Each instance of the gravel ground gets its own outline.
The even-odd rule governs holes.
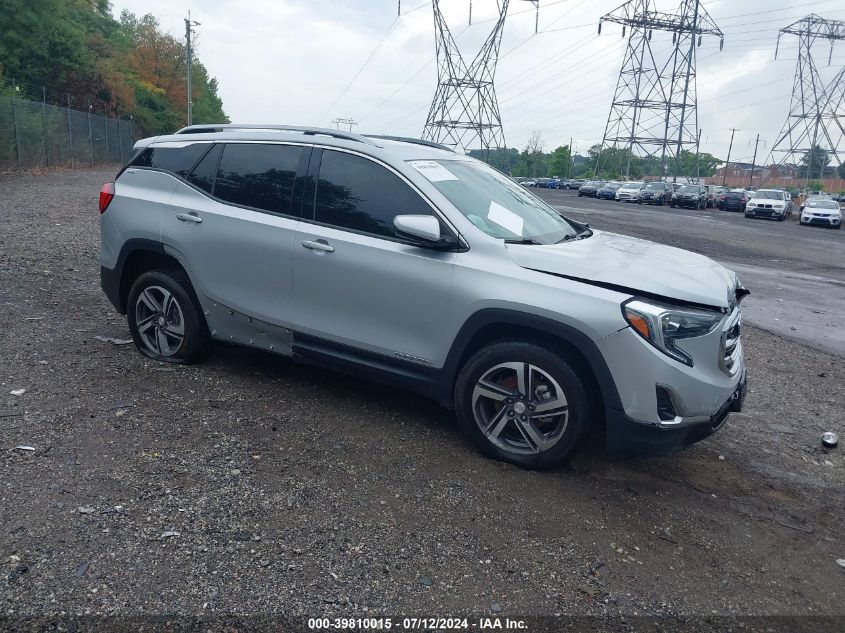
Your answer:
[[[746,408],[715,436],[673,457],[616,462],[589,445],[563,468],[538,474],[482,458],[461,436],[451,416],[431,403],[402,393],[244,349],[220,346],[210,361],[195,367],[164,366],[144,358],[133,347],[94,340],[95,335],[128,339],[128,329],[99,289],[97,191],[113,172],[80,170],[0,177],[0,521],[0,614],[212,614],[365,615],[369,614],[628,615],[845,614],[845,569],[835,561],[845,557],[845,460],[842,447],[828,452],[820,447],[821,432],[843,429],[845,360],[749,327],[744,334],[751,382]]]

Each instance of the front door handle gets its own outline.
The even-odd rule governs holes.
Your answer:
[[[193,212],[189,213],[181,213],[176,215],[177,219],[184,222],[201,223],[202,219],[196,213]]]
[[[331,246],[324,240],[318,240],[314,241],[306,240],[301,243],[303,247],[311,250],[329,253],[334,252],[335,248]]]

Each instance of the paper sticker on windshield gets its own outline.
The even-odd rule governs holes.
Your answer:
[[[434,182],[452,180],[459,180],[456,176],[447,169],[435,161],[418,160],[416,161],[409,161],[409,164],[416,169],[430,181]]]
[[[491,201],[487,217],[491,221],[518,236],[522,236],[523,224],[523,218],[498,203]]]

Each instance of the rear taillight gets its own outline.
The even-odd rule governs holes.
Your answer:
[[[104,213],[115,195],[115,188],[113,182],[107,182],[102,187],[99,196],[99,210],[100,214]]]

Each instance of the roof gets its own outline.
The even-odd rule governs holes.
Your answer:
[[[173,134],[142,139],[136,143],[136,148],[165,142],[172,143],[187,143],[201,141],[281,141],[313,143],[323,146],[351,149],[383,159],[403,160],[416,159],[460,159],[468,157],[457,153],[445,146],[421,139],[379,135],[362,135],[335,129],[272,124],[209,124],[190,126],[182,129]]]

